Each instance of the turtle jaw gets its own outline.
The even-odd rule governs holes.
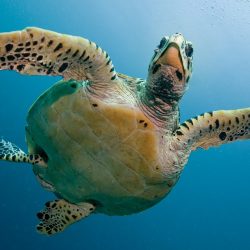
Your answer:
[[[183,75],[185,74],[185,69],[184,71],[183,63],[178,46],[176,44],[172,43],[171,42],[160,58],[158,59],[157,64],[160,64],[167,65],[171,66],[175,68]]]

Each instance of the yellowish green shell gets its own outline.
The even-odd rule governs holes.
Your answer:
[[[161,134],[156,127],[142,112],[135,103],[120,103],[103,98],[96,97],[88,94],[87,89],[79,84],[70,84],[66,82],[59,82],[42,95],[31,108],[28,117],[27,139],[30,153],[40,153],[39,148],[46,150],[48,158],[48,166],[45,170],[35,166],[34,170],[44,181],[53,185],[57,194],[72,203],[80,203],[88,200],[97,205],[97,211],[109,214],[127,214],[137,212],[153,205],[165,196],[170,189],[161,170],[159,155]],[[125,88],[122,93],[128,95],[130,94]],[[122,100],[129,100],[128,96]]]

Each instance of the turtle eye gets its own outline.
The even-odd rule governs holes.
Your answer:
[[[193,53],[193,49],[192,45],[188,43],[185,48],[185,52],[187,57],[192,57]]]

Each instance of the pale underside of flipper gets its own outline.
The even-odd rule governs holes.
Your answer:
[[[38,213],[37,216],[41,221],[41,223],[37,225],[37,229],[39,233],[50,235],[63,231],[67,227],[72,224],[86,217],[92,213],[96,209],[93,205],[89,203],[82,203],[81,205],[77,205],[69,203],[63,199],[57,200],[45,203],[45,209]]]
[[[29,163],[34,165],[38,165],[44,167],[47,165],[41,156],[37,154],[27,154],[14,144],[8,141],[1,139],[0,142],[0,160],[15,162]]]
[[[207,149],[212,146],[216,146],[238,140],[250,139],[250,108],[244,108],[246,109],[230,110],[223,110],[205,113],[194,118],[188,120],[181,124],[179,128],[175,132],[175,137],[180,141],[184,143],[187,147],[191,147],[191,150],[194,150],[199,147]]]
[[[117,75],[109,55],[96,44],[95,43],[81,37],[66,35],[34,27],[19,31],[4,33],[0,33],[0,70],[15,70],[23,74],[36,75],[59,75],[64,77],[64,79],[87,80],[94,82],[108,83],[116,79]]]

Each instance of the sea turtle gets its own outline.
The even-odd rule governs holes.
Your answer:
[[[142,211],[156,204],[166,196],[176,183],[191,152],[199,147],[206,148],[237,140],[250,138],[250,108],[235,110],[208,112],[188,120],[180,125],[178,104],[185,91],[192,72],[193,49],[192,44],[179,33],[163,38],[157,48],[149,65],[147,80],[127,76],[116,72],[109,55],[95,43],[83,38],[61,34],[37,28],[27,28],[21,31],[0,34],[0,69],[15,70],[23,74],[36,75],[60,75],[64,78],[49,89],[39,97],[29,110],[26,129],[26,139],[28,147],[28,155],[14,144],[2,139],[0,143],[0,159],[15,162],[25,162],[33,164],[33,171],[43,187],[55,193],[59,199],[45,204],[45,209],[36,215],[41,221],[37,228],[39,232],[46,234],[54,234],[63,230],[69,225],[93,213],[102,213],[110,215],[126,215]]]

